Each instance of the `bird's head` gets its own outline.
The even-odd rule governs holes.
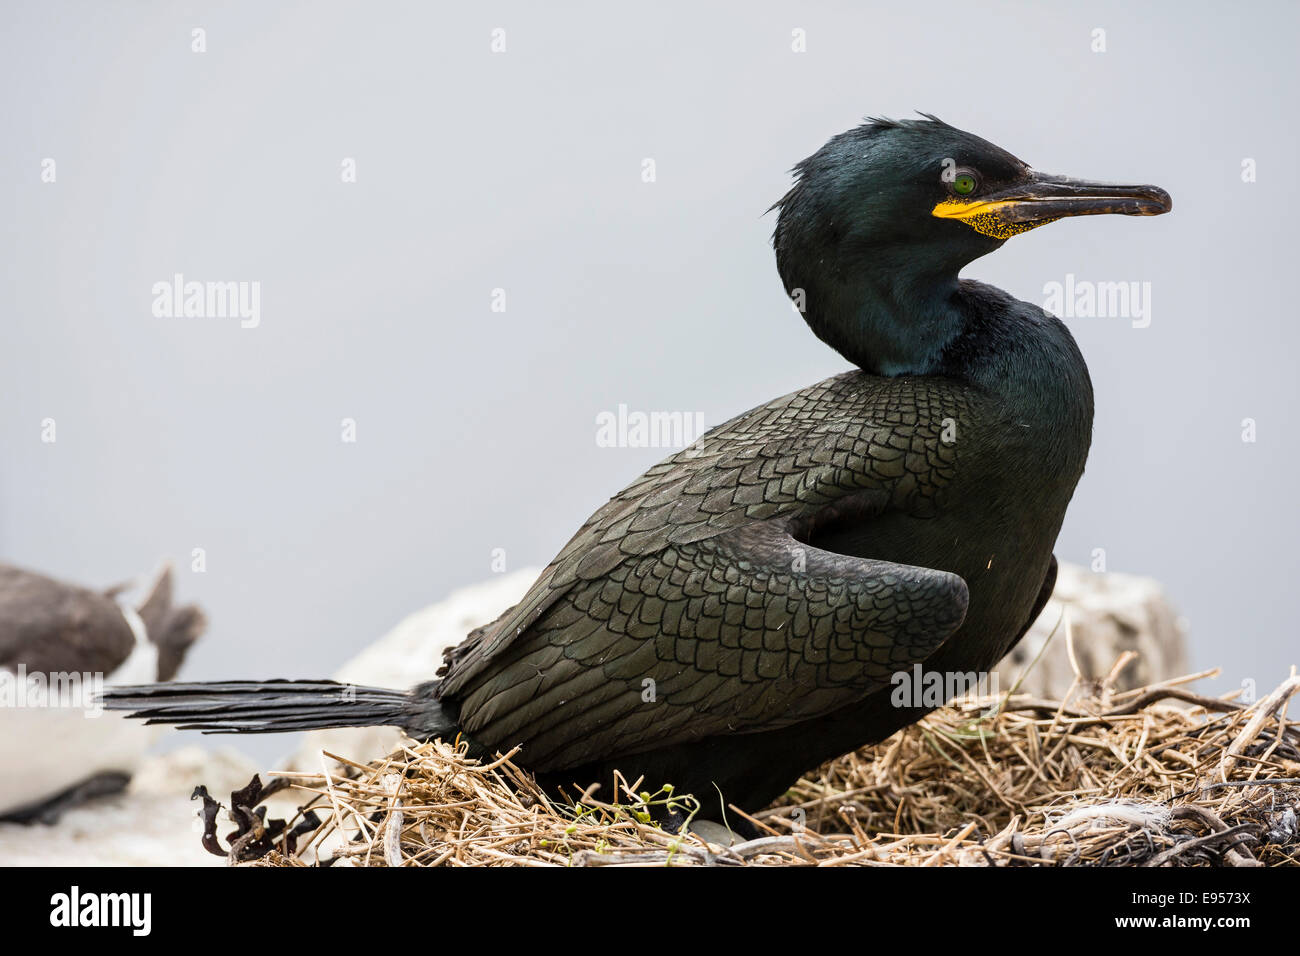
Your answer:
[[[884,375],[928,371],[952,330],[941,315],[956,286],[958,272],[969,262],[998,248],[1010,237],[1064,217],[1096,214],[1157,215],[1171,210],[1171,199],[1163,189],[1148,185],[1116,185],[1040,173],[1000,147],[930,116],[920,120],[872,120],[837,136],[795,168],[797,183],[774,207],[780,211],[774,237],[779,272],[788,293],[818,336],[864,369]]]

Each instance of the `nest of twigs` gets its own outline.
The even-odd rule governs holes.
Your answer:
[[[636,780],[605,803],[589,795],[567,804],[549,797],[506,754],[488,764],[469,760],[455,745],[438,741],[407,747],[371,765],[348,763],[353,775],[292,775],[293,790],[311,794],[308,806],[324,823],[289,852],[284,840],[258,861],[261,865],[496,866],[686,865],[1273,866],[1300,864],[1300,728],[1285,719],[1287,702],[1300,688],[1297,674],[1258,701],[1203,697],[1184,688],[1207,672],[1127,692],[1110,692],[1111,680],[1075,685],[1061,702],[1010,695],[957,701],[878,745],[841,757],[802,779],[776,805],[751,817],[736,811],[760,837],[723,846],[724,830],[672,833],[651,822],[666,805],[689,814],[693,801],[670,791],[640,794]]]

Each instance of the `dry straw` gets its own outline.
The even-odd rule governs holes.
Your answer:
[[[589,793],[573,804],[552,800],[506,754],[487,764],[469,760],[461,747],[438,741],[406,747],[368,766],[344,761],[353,774],[292,775],[293,788],[307,792],[325,824],[291,854],[273,850],[259,865],[490,866],[765,865],[984,866],[1126,865],[1133,866],[1272,866],[1300,864],[1300,729],[1285,718],[1287,702],[1300,688],[1297,674],[1256,703],[1200,696],[1184,688],[1211,671],[1127,692],[1112,692],[1115,679],[1132,658],[1124,656],[1104,681],[1075,684],[1060,702],[1010,695],[957,701],[878,745],[836,759],[800,780],[778,804],[751,817],[735,811],[760,837],[730,846],[667,832],[650,821],[654,807],[690,805],[670,792],[638,794],[639,780],[602,802]]]

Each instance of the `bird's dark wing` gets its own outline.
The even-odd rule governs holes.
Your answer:
[[[695,444],[655,466],[594,514],[559,554],[517,606],[452,650],[437,694],[444,700],[461,700],[466,731],[506,727],[495,722],[529,695],[510,691],[512,681],[563,681],[580,654],[588,681],[600,683],[603,665],[636,651],[619,669],[627,675],[658,657],[656,637],[682,620],[709,633],[716,620],[751,642],[765,632],[751,630],[752,621],[788,614],[802,639],[813,616],[825,618],[824,627],[867,630],[882,646],[897,641],[900,655],[924,654],[921,641],[941,642],[964,613],[965,585],[950,575],[829,554],[818,562],[818,574],[800,574],[770,557],[823,521],[838,519],[847,509],[858,524],[891,510],[921,517],[935,512],[942,490],[955,473],[959,444],[942,440],[943,429],[974,419],[980,395],[948,381],[939,389],[928,380],[885,380],[849,372],[771,402],[710,431]],[[727,580],[725,617],[716,619],[722,597],[703,590],[705,581]],[[918,638],[923,603],[934,630]],[[614,684],[589,690],[594,700],[618,692]],[[742,549],[746,544],[762,548],[767,564]],[[604,643],[606,657],[589,657],[586,649]],[[661,678],[665,672],[642,669],[636,679]],[[542,711],[529,705],[520,716],[534,720]],[[911,614],[913,622],[893,633],[899,619]],[[704,659],[724,646],[699,647]],[[858,676],[868,683],[882,677],[880,672]],[[841,692],[860,696],[866,683]],[[754,726],[780,717],[766,713]],[[642,601],[652,586],[656,601]],[[821,680],[800,670],[800,680]],[[638,617],[628,632],[632,606]],[[576,648],[585,633],[592,641]],[[787,661],[785,674],[799,669]]]
[[[950,381],[938,389],[927,379],[893,380],[887,390],[880,379],[851,371],[777,399],[711,430],[694,444],[651,468],[589,518],[516,606],[449,653],[443,692],[454,695],[505,647],[519,639],[562,595],[579,582],[598,580],[628,558],[653,554],[667,547],[702,541],[753,522],[783,517],[812,517],[851,495],[876,494],[881,506],[921,515],[933,512],[940,491],[954,473],[958,445],[940,440],[947,423],[970,421],[979,395]]]
[[[29,673],[74,673],[97,672],[111,675],[136,647],[135,636],[114,601],[104,595],[8,565],[0,565],[0,668],[16,669],[21,663]]]
[[[627,559],[596,581],[579,582],[562,596],[521,641],[502,651],[489,675],[463,698],[461,726],[477,742],[501,749],[522,742],[530,769],[543,771],[575,766],[615,753],[632,753],[716,735],[768,731],[832,712],[890,684],[892,675],[928,658],[961,624],[967,607],[967,585],[955,574],[826,552],[798,542],[779,522],[757,523],[704,540],[671,546],[652,556]]]

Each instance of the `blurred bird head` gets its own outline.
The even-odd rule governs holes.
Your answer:
[[[134,608],[145,628],[146,636],[158,649],[157,680],[166,681],[174,679],[191,646],[207,629],[208,621],[201,609],[194,605],[175,606],[173,595],[173,570],[170,562],[164,562],[159,570],[151,577],[138,579],[110,590],[107,594],[121,604]]]
[[[778,268],[787,292],[818,336],[866,370],[885,375],[928,371],[952,323],[942,320],[962,266],[1000,247],[1010,237],[1064,217],[1096,214],[1157,215],[1171,210],[1170,195],[1156,186],[1111,184],[1040,173],[1002,148],[926,114],[919,120],[872,119],[836,137],[795,167],[796,184],[773,208],[780,209],[773,239]]]

